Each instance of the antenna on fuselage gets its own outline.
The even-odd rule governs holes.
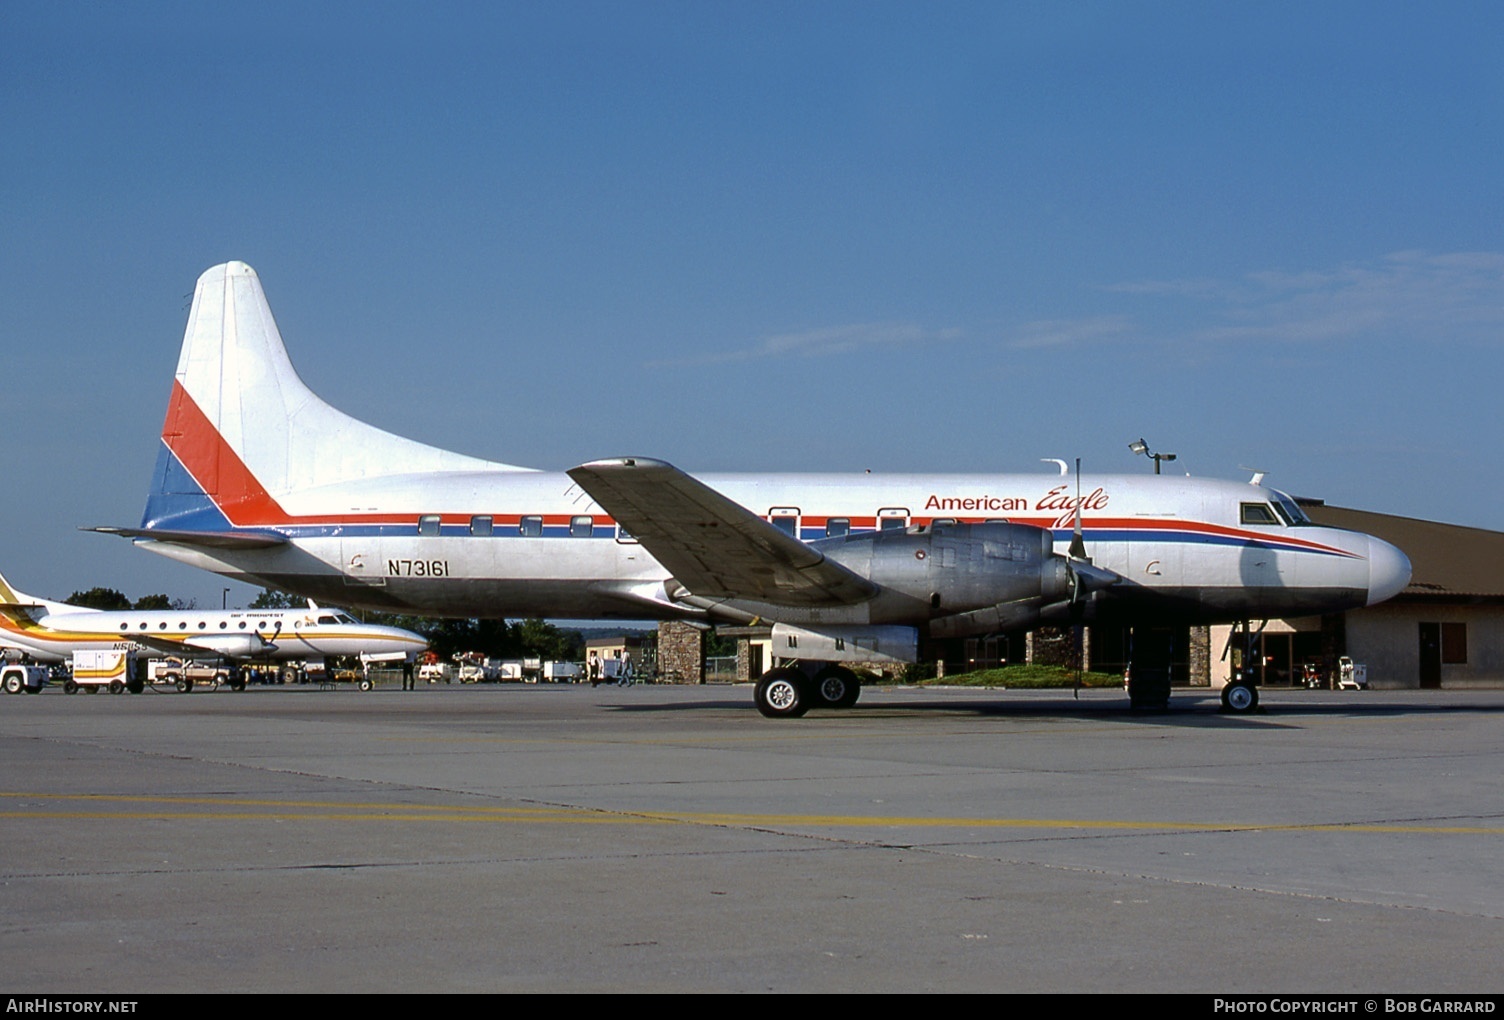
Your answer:
[[[1240,470],[1250,471],[1252,474],[1249,484],[1256,486],[1261,486],[1267,472],[1263,470],[1253,468],[1243,465],[1239,465]]]
[[[1052,458],[1041,458],[1041,462],[1054,464],[1058,466],[1060,475],[1065,477],[1069,472],[1069,466],[1064,459]]]

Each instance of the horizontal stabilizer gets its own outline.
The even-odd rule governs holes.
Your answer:
[[[288,539],[281,533],[270,531],[207,532],[154,528],[131,528],[108,526],[95,526],[79,530],[115,535],[130,539],[143,539],[185,545],[227,549],[268,548],[287,543]]]

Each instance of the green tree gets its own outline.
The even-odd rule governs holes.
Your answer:
[[[113,589],[96,586],[84,592],[75,592],[65,600],[69,604],[82,607],[111,611],[126,610],[131,609],[131,601],[122,593]]]
[[[176,608],[172,600],[165,594],[146,595],[136,600],[132,608],[136,610],[163,610]]]
[[[276,609],[301,608],[306,605],[306,600],[294,595],[268,587],[263,589],[261,593],[251,602],[248,608],[253,609]]]

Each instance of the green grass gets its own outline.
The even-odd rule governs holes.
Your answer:
[[[1005,687],[1018,689],[1039,688],[1073,688],[1077,683],[1077,672],[1073,669],[1055,666],[1020,664],[920,681],[919,686],[954,686]],[[1122,675],[1087,671],[1080,674],[1080,684],[1084,687],[1122,687]]]

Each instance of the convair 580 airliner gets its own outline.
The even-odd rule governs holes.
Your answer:
[[[757,684],[756,703],[765,716],[799,715],[812,705],[841,706],[855,702],[858,686],[845,661],[914,661],[924,639],[987,634],[1083,620],[1223,622],[1342,611],[1386,600],[1408,584],[1410,563],[1398,549],[1371,536],[1313,525],[1289,496],[1257,484],[1154,476],[1010,475],[689,475],[664,462],[635,456],[595,461],[562,473],[541,472],[452,453],[392,435],[334,409],[308,389],[293,369],[255,271],[233,261],[207,270],[197,284],[162,435],[158,464],[140,527],[113,530],[158,553],[225,575],[345,604],[450,616],[613,617],[771,623],[777,655],[800,663],[772,670]],[[1253,688],[1232,692],[1231,708],[1253,707]]]

